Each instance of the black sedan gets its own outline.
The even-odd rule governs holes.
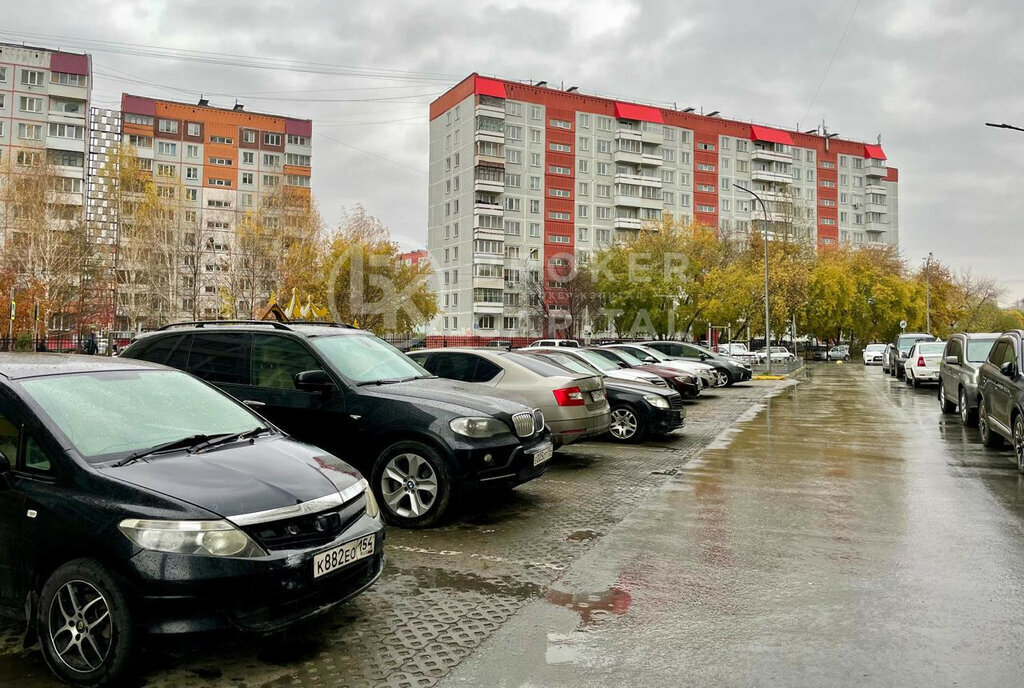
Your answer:
[[[292,440],[237,401],[185,373],[137,361],[42,354],[0,354],[0,611],[24,617],[54,675],[77,686],[121,685],[133,661],[141,633],[173,634],[227,630],[271,633],[322,614],[371,585],[382,571],[384,533],[373,494],[356,470],[326,452]]]
[[[681,395],[666,388],[642,382],[635,382],[604,376],[604,382],[608,401],[611,411],[611,423],[606,437],[614,441],[628,443],[639,443],[651,436],[666,435],[682,426],[685,418],[685,412]],[[602,374],[574,351],[562,351],[542,350],[535,352],[524,349],[520,353],[543,358],[575,373]]]
[[[728,377],[727,385],[750,380],[752,376],[751,366],[734,358],[688,342],[666,340],[644,341],[643,345],[652,348],[669,356],[701,362],[711,366]]]

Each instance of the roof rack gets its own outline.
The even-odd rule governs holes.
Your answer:
[[[157,328],[156,332],[178,327],[194,327],[201,328],[210,325],[262,325],[272,327],[279,330],[290,330],[287,324],[275,321],[261,320],[211,320],[207,321],[189,321],[173,323]]]
[[[327,327],[351,329],[359,329],[350,324],[328,321],[302,320],[288,320],[287,324],[313,325]]]

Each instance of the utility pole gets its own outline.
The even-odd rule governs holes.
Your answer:
[[[926,332],[931,335],[930,318],[930,266],[933,254],[929,252],[926,262],[925,270],[926,286]]]
[[[766,206],[763,200],[755,193],[751,190],[734,182],[733,186],[751,195],[760,203],[764,216],[764,272],[765,276],[764,283],[765,317],[766,321],[765,326],[766,370],[767,375],[771,375],[770,316],[769,291],[769,279],[768,216]]]
[[[8,350],[13,352],[13,327],[15,316],[14,286],[12,282],[9,294],[9,316],[8,339]]]

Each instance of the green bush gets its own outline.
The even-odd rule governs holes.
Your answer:
[[[22,352],[32,351],[34,348],[32,334],[25,332],[18,334],[15,340],[15,350]]]

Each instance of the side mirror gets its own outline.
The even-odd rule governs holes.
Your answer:
[[[648,355],[642,360],[646,363],[651,364],[653,363],[657,363],[657,359],[652,356]]]
[[[708,360],[710,357],[710,355],[706,353],[702,352],[699,355],[699,359],[702,360]]]
[[[959,365],[959,360],[957,356],[953,355],[947,355],[944,360],[946,364],[951,365]]]
[[[1011,379],[1015,379],[1017,376],[1017,364],[1013,360],[1008,362],[1004,363],[1000,366],[1000,372],[1004,375]]]
[[[334,387],[334,383],[329,374],[323,370],[309,370],[296,373],[293,378],[294,384],[297,389],[308,392],[319,393],[326,395],[330,394]]]
[[[12,469],[10,461],[6,455],[0,450],[0,490],[10,489],[10,476]]]

